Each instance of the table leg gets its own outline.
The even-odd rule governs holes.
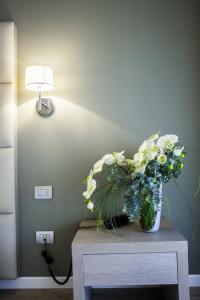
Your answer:
[[[88,298],[84,295],[87,295],[87,291],[86,293],[84,288],[83,271],[83,261],[82,256],[75,248],[72,252],[73,271],[73,299],[76,300],[84,300]]]
[[[188,252],[186,251],[177,252],[178,271],[178,290],[179,300],[190,300],[190,295],[188,279]]]

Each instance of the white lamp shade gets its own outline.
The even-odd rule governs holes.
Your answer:
[[[31,66],[27,67],[25,77],[25,85],[26,89],[34,91],[45,91],[52,90],[54,86],[53,75],[52,69],[46,66],[42,66],[34,65],[35,66]]]

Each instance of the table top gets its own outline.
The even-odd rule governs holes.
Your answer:
[[[78,230],[73,242],[73,245],[90,244],[111,244],[115,243],[122,244],[127,243],[125,244],[136,243],[154,243],[162,242],[160,243],[171,242],[180,242],[184,244],[187,243],[186,239],[174,228],[171,225],[165,218],[162,218],[160,228],[158,232],[152,233],[148,233],[143,231],[138,223],[131,224],[114,230],[107,230],[103,228],[97,228],[93,227],[97,224],[97,220],[83,220],[80,225],[80,229]]]

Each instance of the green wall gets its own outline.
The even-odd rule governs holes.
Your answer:
[[[189,239],[190,273],[200,273],[200,263],[199,222],[200,204],[192,200],[200,170],[200,162],[199,158],[200,146],[199,134],[200,130],[199,114],[200,110],[200,28],[198,19],[200,19],[199,0],[174,0],[168,1],[158,0],[34,0],[0,0],[0,21],[14,20],[18,29],[18,115],[20,230],[21,276],[43,276],[48,275],[46,268],[40,256],[41,247],[35,244],[35,230],[55,230],[56,244],[50,247],[56,261],[54,269],[57,275],[66,274],[66,268],[69,262],[70,245],[77,225],[84,215],[84,211],[81,194],[83,190],[82,181],[95,161],[107,152],[124,150],[131,155],[148,135],[156,131],[179,134],[181,142],[188,146],[187,166],[179,183],[192,207],[194,227],[193,231],[187,206],[173,183],[166,187],[165,191],[170,201],[169,217],[174,225]],[[52,67],[55,77],[55,89],[52,94],[56,107],[56,112],[49,118],[40,118],[35,111],[35,94],[24,90],[24,72],[26,67],[33,64],[45,64]],[[33,185],[53,185],[53,200],[33,200]]]

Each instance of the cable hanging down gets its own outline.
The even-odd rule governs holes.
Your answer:
[[[54,262],[53,258],[50,256],[49,255],[47,249],[47,242],[45,238],[44,239],[44,249],[41,253],[42,257],[44,258],[45,262],[48,266],[48,270],[52,278],[57,284],[62,285],[63,285],[68,282],[69,279],[72,272],[72,260],[71,258],[70,264],[67,275],[66,279],[63,281],[59,281],[54,274],[54,273],[50,265]],[[105,228],[108,230],[112,229],[112,224],[114,223],[116,227],[116,228],[121,227],[128,224],[129,222],[128,217],[125,215],[117,215],[119,216],[115,216],[110,219],[107,219],[104,221],[103,228]],[[78,230],[89,229],[96,229],[102,227],[101,225],[100,227],[97,225],[88,225],[90,226],[84,225],[79,225],[76,229],[76,233]]]
[[[47,243],[45,238],[44,241],[44,245],[45,249],[41,252],[42,256],[43,257],[45,261],[48,266],[48,270],[51,276],[56,283],[60,285],[63,285],[67,283],[70,277],[72,270],[72,259],[71,259],[69,268],[66,279],[63,281],[58,280],[54,274],[53,270],[52,270],[50,265],[54,262],[53,258],[52,257],[48,255],[47,247]]]

